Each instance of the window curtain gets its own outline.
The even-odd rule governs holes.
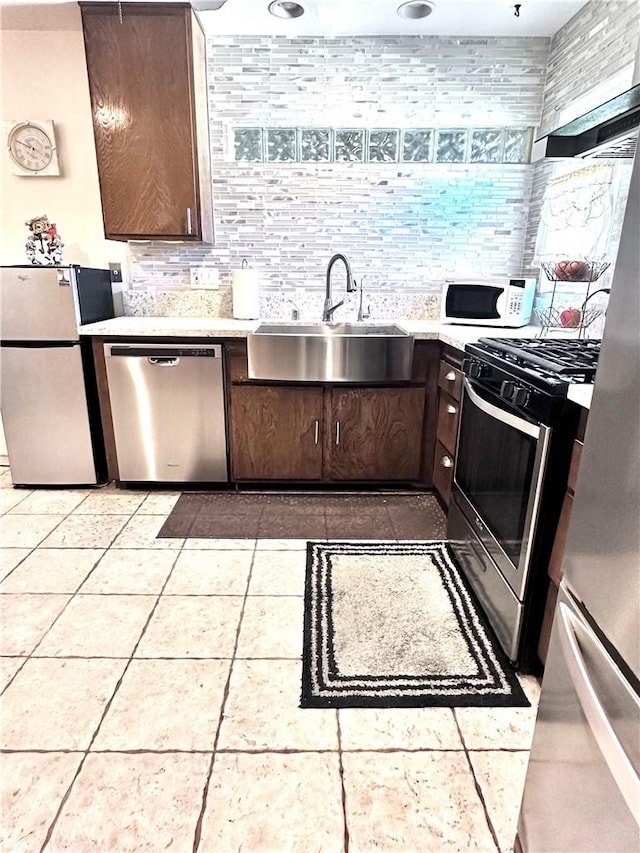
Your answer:
[[[614,169],[612,165],[598,164],[552,179],[547,186],[543,198],[540,222],[537,235],[535,254],[537,262],[555,258],[585,258],[594,259],[603,257],[607,251],[613,218],[614,198]]]

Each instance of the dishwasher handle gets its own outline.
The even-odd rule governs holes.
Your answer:
[[[165,367],[173,367],[178,366],[180,362],[180,358],[176,357],[170,357],[164,356],[160,357],[154,356],[156,357],[148,357],[147,359],[148,363],[154,366]]]
[[[114,357],[145,358],[151,363],[159,365],[174,360],[191,357],[220,359],[222,355],[222,345],[196,345],[154,344],[105,344],[105,357]],[[174,366],[172,363],[165,366]]]

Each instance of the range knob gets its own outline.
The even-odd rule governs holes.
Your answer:
[[[514,405],[519,406],[525,406],[528,404],[530,397],[530,391],[523,387],[517,387],[511,396],[511,400]]]
[[[512,397],[516,388],[515,382],[511,381],[503,381],[500,388],[500,396],[504,399],[511,400]]]
[[[468,373],[471,378],[481,378],[490,376],[492,372],[491,366],[478,362],[471,361],[468,367]]]

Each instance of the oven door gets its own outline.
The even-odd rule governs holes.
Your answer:
[[[543,485],[551,432],[551,428],[530,421],[509,411],[499,398],[484,389],[480,389],[465,378],[454,482],[455,496],[460,509],[518,599],[523,601]]]

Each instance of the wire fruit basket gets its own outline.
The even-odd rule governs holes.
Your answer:
[[[554,282],[586,283],[590,284],[596,281],[610,266],[610,262],[603,259],[597,260],[582,259],[578,260],[570,260],[563,258],[558,260],[542,262],[541,265],[548,279]]]
[[[586,305],[597,292],[610,292],[606,287],[590,292],[591,285],[607,270],[611,263],[603,259],[579,259],[573,260],[562,258],[543,262],[541,265],[548,279],[554,283],[548,307],[534,309],[534,315],[542,327],[543,335],[553,329],[561,329],[565,331],[576,331],[579,335],[604,313],[603,309]],[[568,307],[558,307],[556,303],[556,291],[558,283],[565,285],[586,285],[581,296],[570,300],[573,304]]]

